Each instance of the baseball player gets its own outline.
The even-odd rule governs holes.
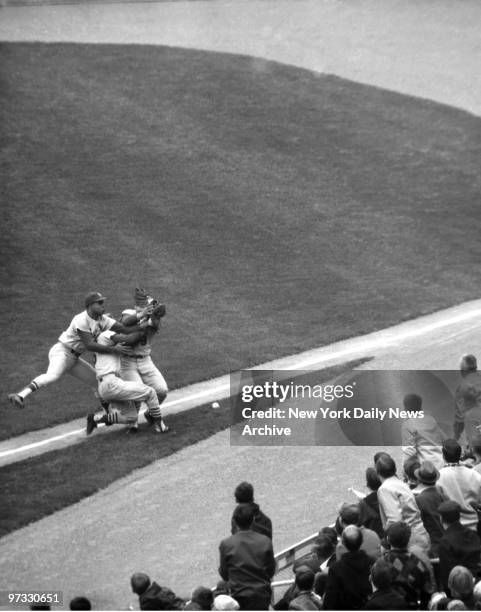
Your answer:
[[[134,294],[134,308],[124,310],[120,319],[123,323],[142,313],[150,304],[153,308],[143,337],[133,348],[133,353],[120,355],[121,368],[120,375],[125,380],[136,382],[141,382],[155,389],[160,406],[166,397],[168,389],[165,379],[153,362],[151,356],[152,340],[160,326],[161,318],[165,313],[165,306],[158,303],[142,289],[136,288]],[[148,408],[143,415],[152,426],[159,427],[153,420],[151,412]]]
[[[99,345],[96,341],[97,337],[102,331],[109,330],[126,333],[139,329],[139,325],[131,325],[149,315],[152,309],[148,307],[137,312],[135,317],[124,318],[122,323],[106,315],[104,303],[106,298],[100,292],[89,292],[85,298],[85,310],[74,317],[69,326],[59,337],[57,343],[49,350],[49,365],[47,371],[33,379],[27,386],[17,393],[8,394],[8,398],[12,406],[19,408],[24,408],[26,397],[41,388],[57,380],[66,372],[74,376],[92,388],[97,397],[97,382],[94,368],[80,356],[87,350],[100,353],[106,353],[119,355],[128,353],[132,349],[122,346],[107,346]],[[101,398],[102,407],[107,410],[108,404]]]
[[[124,380],[119,376],[121,368],[121,352],[96,352],[95,369],[98,385],[98,392],[104,400],[114,404],[146,401],[149,415],[153,422],[155,431],[159,433],[166,433],[169,429],[162,419],[159,401],[155,389],[141,382]],[[120,343],[132,346],[139,342],[144,334],[143,330],[127,334],[119,334],[112,330],[108,330],[101,333],[98,337],[98,344],[103,348],[112,348]],[[123,415],[117,410],[113,410],[108,414],[104,414],[100,418],[90,413],[87,417],[86,434],[90,435],[100,422],[107,424],[118,423],[125,423],[132,424],[132,419],[137,420],[136,410],[133,417]]]

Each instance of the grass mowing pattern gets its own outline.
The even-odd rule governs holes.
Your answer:
[[[247,57],[161,47],[57,44],[4,44],[0,46],[2,151],[4,238],[0,246],[2,259],[3,347],[0,363],[2,395],[18,389],[46,367],[48,349],[81,306],[85,291],[98,288],[109,297],[108,309],[116,315],[130,302],[134,285],[142,284],[167,303],[168,313],[154,356],[172,388],[399,322],[479,295],[481,247],[480,174],[481,119],[460,110],[329,76]],[[1,438],[57,423],[88,413],[95,401],[80,383],[64,380],[34,395],[27,410],[3,412]]]
[[[156,434],[143,423],[137,435],[128,435],[125,427],[115,427],[109,435],[96,436],[94,431],[85,441],[63,449],[54,451],[0,468],[0,489],[2,493],[2,503],[0,507],[0,537],[25,525],[74,503],[104,488],[125,475],[208,437],[230,426],[232,417],[229,402],[225,401],[219,409],[212,410],[210,403],[166,418],[171,430],[168,434]],[[324,383],[370,360],[366,358],[320,370],[319,382]]]

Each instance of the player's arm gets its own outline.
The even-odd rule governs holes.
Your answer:
[[[145,334],[145,331],[138,331],[126,334],[120,333],[115,333],[112,337],[111,335],[111,340],[116,344],[121,343],[130,347],[136,344],[141,341]]]
[[[152,314],[153,309],[153,305],[149,304],[148,306],[134,314],[129,315],[127,314],[123,314],[120,321],[116,322],[115,326],[110,327],[113,331],[117,331],[121,333],[128,333],[134,330],[131,329],[129,331],[127,328],[137,325],[142,319],[147,318]],[[118,325],[118,329],[114,328]]]
[[[126,354],[130,354],[133,350],[128,346],[116,345],[108,346],[102,345],[96,342],[93,337],[91,333],[80,330],[77,330],[80,339],[84,345],[86,350],[97,353],[105,353]]]
[[[150,329],[152,333],[153,333],[157,332],[160,327],[161,323],[161,316],[154,313],[153,313],[149,319],[148,320],[148,329]]]

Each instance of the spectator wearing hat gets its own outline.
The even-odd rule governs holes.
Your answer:
[[[477,530],[478,518],[477,508],[481,505],[481,474],[475,470],[460,463],[462,449],[458,442],[453,439],[448,439],[443,442],[443,455],[445,462],[445,466],[441,469],[438,484],[449,498],[455,501],[460,505],[461,511],[460,523],[473,530]]]
[[[297,588],[297,596],[289,603],[288,610],[322,610],[322,601],[320,597],[313,592],[314,579],[315,575],[307,566],[301,566],[296,573],[295,584]]]
[[[437,468],[441,468],[443,464],[443,460],[441,448],[442,442],[446,436],[433,416],[424,410],[422,406],[422,397],[416,394],[409,394],[404,397],[403,402],[404,407],[411,415],[418,414],[418,417],[412,416],[407,419],[403,420],[401,428],[402,449],[404,458],[415,457],[421,463],[427,460],[434,464]],[[423,412],[423,417],[419,418],[420,412]]]
[[[415,476],[418,482],[417,486],[413,491],[418,506],[420,510],[423,523],[431,539],[431,547],[430,556],[434,557],[438,557],[438,543],[444,532],[440,517],[438,512],[438,508],[441,503],[449,499],[442,489],[436,486],[440,473],[430,461],[425,461],[415,472]]]
[[[401,481],[396,474],[396,464],[390,455],[382,454],[376,462],[376,471],[382,483],[378,491],[379,507],[384,530],[388,529],[391,524],[401,521],[406,523],[410,528],[411,535],[409,544],[410,548],[416,547],[427,555],[431,547],[430,538],[423,524],[420,512],[413,493],[407,484]]]
[[[402,595],[392,587],[393,577],[394,573],[392,565],[384,559],[378,559],[371,568],[370,578],[373,589],[373,593],[364,609],[369,610],[407,610],[408,604]]]
[[[383,559],[393,565],[393,588],[397,590],[408,603],[409,609],[416,608],[419,603],[422,609],[426,608],[432,594],[435,590],[435,583],[433,569],[429,559],[421,554],[408,550],[411,532],[409,525],[402,522],[394,522],[388,527],[386,535],[390,549],[383,554]]]
[[[241,610],[267,610],[270,604],[271,596],[271,580],[275,572],[276,564],[273,552],[272,541],[266,536],[252,530],[252,524],[255,516],[252,508],[249,504],[239,504],[234,511],[234,519],[238,530],[231,536],[221,541],[219,548],[220,558],[219,572],[222,578],[229,582],[232,596],[238,601]]]
[[[471,571],[476,577],[479,572],[480,557],[481,551],[481,543],[477,533],[460,523],[461,507],[456,501],[450,500],[440,504],[438,511],[441,517],[442,524],[445,531],[438,544],[439,566],[440,581],[444,589],[448,590],[448,580],[449,574],[452,568],[458,565],[462,565]]]
[[[235,487],[234,496],[237,504],[243,504],[247,505],[252,509],[254,516],[254,520],[252,526],[252,530],[268,537],[272,540],[272,522],[270,518],[262,512],[258,504],[254,500],[254,489],[251,483],[244,481]],[[231,533],[234,534],[238,529],[233,516],[231,522]]]
[[[452,597],[461,600],[469,611],[474,609],[475,600],[473,594],[474,584],[474,578],[471,572],[466,567],[458,565],[458,566],[453,567],[449,574],[448,581],[448,587]]]
[[[358,526],[362,534],[363,540],[360,549],[365,551],[368,556],[374,561],[378,559],[381,555],[381,541],[378,535],[372,530],[360,525],[360,509],[358,503],[343,503],[340,508],[339,513],[339,523],[342,529],[350,525],[354,525]],[[347,550],[342,540],[337,544],[336,551],[336,560],[339,560]]]
[[[328,610],[347,610],[360,609],[365,605],[372,590],[369,578],[372,559],[361,549],[362,539],[362,533],[358,526],[349,525],[342,531],[342,541],[347,551],[342,557],[331,566],[327,578],[326,589],[323,601],[323,609]]]
[[[475,356],[471,354],[467,354],[461,357],[460,366],[460,374],[462,379],[455,391],[455,415],[453,427],[454,433],[454,437],[458,442],[462,432],[465,431],[466,437],[469,445],[471,446],[472,438],[478,433],[476,427],[481,425],[481,374],[477,369],[477,360]]]

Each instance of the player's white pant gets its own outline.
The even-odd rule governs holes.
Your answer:
[[[32,380],[38,388],[43,387],[59,379],[66,372],[90,386],[96,391],[97,387],[97,382],[95,370],[88,362],[72,353],[66,346],[59,342],[52,346],[48,354],[49,360],[49,365],[46,373],[40,375]]]
[[[142,382],[155,390],[159,398],[160,403],[164,400],[168,392],[168,386],[163,376],[153,362],[150,356],[141,357],[132,357],[123,355],[121,358],[121,370],[120,375],[125,380],[140,383]]]
[[[98,389],[102,398],[107,401],[145,401],[151,413],[156,414],[160,412],[160,407],[156,392],[153,388],[148,386],[141,382],[126,381],[112,373],[99,378],[99,384]]]

